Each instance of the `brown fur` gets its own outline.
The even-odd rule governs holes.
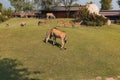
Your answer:
[[[73,22],[71,21],[66,21],[61,20],[57,21],[57,24],[60,26],[67,27],[68,26],[72,26]]]
[[[39,20],[38,22],[38,26],[39,25],[43,23],[45,23],[45,21],[43,20]]]
[[[47,18],[48,20],[50,17],[54,19],[56,18],[53,13],[48,13],[46,14]]]
[[[21,22],[20,25],[22,27],[26,25],[26,22]]]
[[[79,21],[81,22],[74,22],[72,25],[72,27],[76,27],[80,26],[83,21]]]
[[[38,26],[41,24],[49,24],[49,21],[47,20],[39,20],[38,22]]]
[[[66,41],[66,32],[60,30],[54,27],[55,28],[52,28],[46,36],[44,42],[49,42],[47,41],[51,38],[53,38],[53,46],[56,42],[56,38],[60,38],[62,43],[61,48],[64,48]]]
[[[4,24],[6,25],[7,28],[9,25],[9,23]]]

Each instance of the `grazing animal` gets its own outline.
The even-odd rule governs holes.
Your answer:
[[[22,27],[26,25],[26,22],[21,22],[20,25]]]
[[[46,14],[47,18],[47,19],[51,18],[55,19],[56,18],[53,13],[48,13]]]
[[[58,21],[57,22],[58,26],[66,27],[69,26],[70,26],[74,23],[70,21],[66,21],[60,20]]]
[[[74,23],[70,21],[66,21],[65,23],[64,21],[64,27],[70,26]]]
[[[64,21],[62,20],[58,20],[57,23],[58,26],[65,26],[64,23]]]
[[[4,24],[6,25],[7,28],[9,25],[9,23]]]
[[[106,24],[109,26],[111,25],[111,21],[112,20],[108,19]]]
[[[39,25],[44,23],[45,24],[49,24],[49,21],[47,20],[39,20],[38,23],[38,27]]]
[[[41,20],[38,21],[38,26],[43,23],[45,23],[45,21]]]
[[[47,43],[49,39],[51,39],[52,37],[53,41],[53,46],[56,42],[56,38],[60,38],[62,43],[61,48],[67,49],[65,48],[64,48],[66,41],[67,43],[66,37],[66,35],[67,37],[66,32],[60,30],[55,27],[51,29],[46,36],[44,40],[45,43]]]
[[[76,27],[80,26],[83,21],[79,21],[81,22],[74,22],[72,25],[72,27]]]

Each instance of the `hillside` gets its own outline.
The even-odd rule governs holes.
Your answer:
[[[56,27],[59,29],[63,30],[67,32],[67,37],[68,41],[66,45],[67,49],[65,50],[60,50],[59,46],[54,46],[49,43],[44,44],[43,40],[46,34],[51,28],[56,26],[56,20],[51,20],[50,23],[46,24],[41,24],[39,27],[37,24],[38,20],[36,19],[12,18],[14,19],[11,19],[6,22],[0,24],[0,55],[1,59],[0,62],[5,58],[11,59],[15,59],[23,64],[23,67],[26,67],[28,70],[40,72],[40,74],[31,74],[30,77],[34,77],[38,78],[42,80],[77,80],[94,78],[98,76],[105,77],[115,77],[119,75],[120,71],[120,29],[119,25],[112,24],[111,26],[105,26],[96,28],[94,27],[79,27],[75,28],[69,27],[66,28],[62,27]],[[25,27],[20,27],[19,23],[23,21],[27,22]],[[57,41],[60,45],[61,42],[58,38]],[[9,23],[9,26],[6,27],[5,23]],[[4,69],[0,67],[0,70]],[[4,76],[7,74],[1,74]],[[3,79],[6,80],[8,79]]]

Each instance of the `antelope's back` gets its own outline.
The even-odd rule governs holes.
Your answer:
[[[66,36],[66,32],[58,29],[57,28],[53,28],[52,31],[54,35],[63,37]]]

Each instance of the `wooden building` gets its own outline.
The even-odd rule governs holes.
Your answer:
[[[44,16],[45,18],[45,14],[50,12],[54,14],[56,17],[57,18],[66,18],[67,17],[66,12],[67,14],[67,11],[64,6],[57,6],[59,7],[55,7],[54,10],[50,11],[41,11],[41,12]],[[107,17],[112,20],[120,19],[120,10],[103,10],[99,12],[101,13],[99,14],[105,15],[103,16]],[[68,17],[73,18],[74,18],[75,13],[82,7],[80,6],[72,6],[70,9],[70,16]]]
[[[57,18],[67,18],[67,14],[66,13],[68,12],[64,6],[57,6],[59,7],[55,7],[54,10],[50,11],[41,11],[43,15],[47,13],[51,13],[50,12],[54,14],[56,17]],[[75,13],[82,7],[79,6],[72,6],[70,9],[70,16],[68,17],[73,18]]]
[[[66,13],[68,12],[64,6],[57,6],[59,7],[55,7],[53,10],[49,11],[42,10],[38,11],[34,11],[22,12],[14,12],[12,15],[12,17],[29,17],[42,18],[46,18],[46,13],[53,13],[56,17],[57,18],[67,18],[67,14]],[[104,10],[100,11],[100,14],[105,15],[103,16],[110,18],[108,19],[115,20],[120,19],[120,10]],[[70,14],[69,18],[75,18],[75,13],[80,10],[81,6],[72,6],[70,9]]]
[[[103,16],[107,17],[112,20],[120,19],[120,10],[103,10],[99,12],[101,13],[99,14],[105,15]]]

